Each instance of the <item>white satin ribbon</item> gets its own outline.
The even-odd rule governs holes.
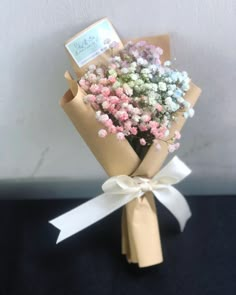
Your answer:
[[[179,223],[181,231],[183,231],[187,221],[191,216],[191,211],[183,195],[172,186],[183,180],[187,176],[192,172],[176,155],[172,160],[151,179],[139,177],[132,177],[125,175],[114,176],[108,179],[102,186],[104,193],[67,212],[64,214],[50,221],[49,222],[60,230],[60,232],[56,243],[60,242],[98,221],[134,199],[142,196],[146,192],[151,191],[155,196],[175,217]]]

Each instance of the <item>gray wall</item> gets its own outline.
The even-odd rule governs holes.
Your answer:
[[[49,184],[68,180],[79,188],[83,181],[90,179],[96,185],[106,178],[105,173],[76,132],[58,105],[58,101],[67,88],[63,75],[64,71],[71,68],[63,46],[65,40],[101,17],[108,16],[113,23],[122,38],[159,34],[169,32],[171,36],[173,57],[176,57],[179,68],[188,70],[194,81],[204,90],[196,108],[196,116],[188,122],[184,129],[181,148],[177,153],[192,169],[194,173],[180,186],[185,194],[231,194],[236,192],[236,160],[235,153],[236,139],[235,135],[236,119],[235,113],[236,103],[235,89],[236,77],[236,39],[234,31],[236,26],[236,0],[208,0],[204,1],[190,0],[152,0],[148,1],[110,0],[69,0],[59,1],[1,0],[0,7],[0,62],[1,66],[0,79],[0,170],[1,186],[5,188],[13,184],[36,182],[38,187],[46,179]],[[89,184],[87,194],[95,194]],[[46,195],[53,198],[53,192]]]

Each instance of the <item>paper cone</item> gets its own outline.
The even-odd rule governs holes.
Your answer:
[[[151,178],[158,172],[167,156],[168,152],[166,143],[160,142],[162,149],[158,152],[152,144],[143,160],[141,161],[127,140],[121,141],[117,141],[116,136],[111,134],[104,138],[98,137],[98,132],[103,126],[95,119],[95,112],[90,105],[83,102],[84,92],[72,78],[67,71],[65,76],[69,84],[70,88],[63,97],[60,103],[62,107],[86,143],[106,172],[110,176],[118,175],[122,174],[136,176],[141,176]],[[160,263],[163,261],[156,209],[153,194],[148,192],[144,196],[129,203],[124,207],[122,215],[122,253],[126,255],[129,262],[138,263],[139,267],[145,267]],[[169,35],[162,35],[160,36],[142,38],[139,40],[145,40],[154,45],[159,46],[164,50],[164,53],[162,61],[170,59]],[[201,90],[192,83],[190,88],[185,97],[193,107],[200,94]],[[170,138],[176,130],[180,130],[183,126],[185,122],[184,117],[179,112],[177,122],[173,124],[170,133]],[[95,64],[100,63],[97,57]]]

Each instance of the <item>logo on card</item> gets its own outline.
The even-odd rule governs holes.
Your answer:
[[[68,42],[65,46],[76,63],[80,67],[81,67],[107,50],[109,44],[106,44],[106,40],[116,41],[117,42],[121,42],[119,38],[111,24],[106,18],[97,23],[87,30],[80,34],[72,40]]]

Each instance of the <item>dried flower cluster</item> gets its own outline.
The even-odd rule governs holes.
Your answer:
[[[194,116],[194,111],[190,106],[189,102],[185,100],[185,93],[190,89],[190,79],[187,72],[181,72],[173,68],[169,60],[162,64],[160,58],[163,52],[161,48],[151,45],[144,41],[141,41],[136,43],[128,42],[124,48],[116,55],[111,57],[108,64],[99,66],[90,65],[87,71],[79,81],[79,85],[85,90],[87,94],[84,98],[85,102],[90,104],[96,111],[96,119],[105,126],[97,133],[101,137],[106,137],[108,133],[116,134],[118,140],[128,139],[132,146],[148,146],[154,143],[158,151],[161,147],[159,141],[163,141],[167,143],[169,152],[175,151],[179,146],[179,142],[175,142],[181,138],[181,134],[177,131],[170,139],[169,132],[172,122],[176,120],[176,112],[182,112],[185,118]],[[116,45],[113,41],[110,45],[111,52]]]

